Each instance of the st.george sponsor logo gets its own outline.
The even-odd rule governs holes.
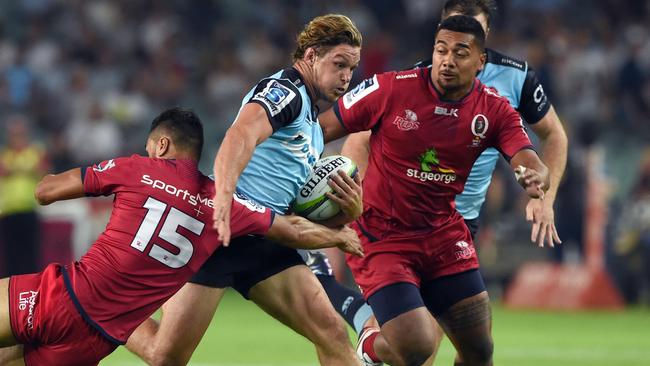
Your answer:
[[[418,179],[423,182],[427,181],[442,182],[446,184],[453,183],[456,179],[456,175],[454,174],[438,172],[426,172],[420,171],[416,169],[407,169],[407,176],[412,177]]]
[[[439,166],[439,161],[436,150],[432,147],[421,154],[419,159],[420,169],[407,169],[407,177],[412,177],[424,182],[428,181],[439,182],[443,182],[447,184],[454,182],[457,177],[453,169],[446,169]],[[434,166],[435,168],[438,171],[434,171]]]
[[[189,203],[194,206],[200,205],[204,205],[214,209],[214,201],[207,197],[203,197],[198,193],[192,193],[184,189],[180,189],[172,185],[157,179],[153,179],[148,175],[143,175],[140,182],[150,186],[155,189],[161,190],[173,196],[178,197]]]
[[[38,291],[28,291],[19,293],[19,302],[18,307],[19,311],[23,311],[28,310],[27,323],[27,329],[32,330],[33,328],[33,323],[34,309],[36,301],[38,295]]]

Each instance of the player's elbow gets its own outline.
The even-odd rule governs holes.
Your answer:
[[[41,205],[48,205],[54,202],[54,198],[53,189],[52,185],[49,183],[49,176],[45,176],[37,185],[34,192],[34,196],[37,202]]]

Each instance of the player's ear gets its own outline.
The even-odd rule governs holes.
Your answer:
[[[303,59],[309,66],[314,66],[315,60],[317,55],[315,49],[312,47],[308,47],[305,52]]]
[[[170,153],[170,146],[171,142],[169,138],[165,135],[161,135],[157,140],[156,145],[156,157],[160,158],[164,157]]]
[[[477,70],[482,71],[484,67],[486,62],[487,56],[485,52],[483,52],[480,54],[479,61],[480,62],[479,69]]]

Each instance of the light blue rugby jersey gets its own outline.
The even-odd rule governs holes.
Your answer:
[[[537,123],[548,112],[550,105],[542,87],[533,71],[526,62],[517,60],[501,54],[491,49],[486,49],[487,61],[484,68],[477,76],[480,81],[486,85],[495,88],[501,96],[506,97],[510,103],[522,116],[525,122],[532,124]],[[467,220],[476,219],[479,215],[481,207],[484,201],[500,153],[495,148],[488,148],[480,156],[475,163],[466,182],[463,192],[456,196],[456,207],[460,214]]]
[[[551,105],[534,71],[526,62],[517,60],[486,48],[487,60],[484,68],[477,76],[482,83],[497,90],[500,95],[508,99],[512,107],[520,113],[524,121],[530,124],[536,123],[544,117]],[[485,200],[486,195],[499,154],[498,150],[489,147],[480,156],[475,163],[465,184],[463,192],[456,196],[456,208],[466,221],[478,218],[482,204]],[[431,60],[419,62],[416,66],[431,66]]]
[[[318,110],[312,106],[312,100],[300,75],[294,68],[286,68],[262,80],[246,94],[242,102],[242,107],[248,103],[257,103],[265,109],[274,131],[270,137],[257,146],[250,161],[241,175],[237,185],[238,192],[263,205],[271,208],[278,213],[283,214],[287,212],[293,200],[311,172],[313,166],[324,150],[323,134],[317,118]]]

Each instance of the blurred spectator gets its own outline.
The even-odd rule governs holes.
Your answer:
[[[640,164],[640,172],[629,196],[623,204],[623,209],[617,221],[617,238],[615,243],[614,250],[616,264],[615,273],[624,296],[628,302],[642,302],[650,306],[650,149],[646,149]]]
[[[0,151],[0,229],[4,253],[0,256],[4,261],[4,267],[5,273],[0,274],[1,278],[10,275],[34,272],[39,271],[39,219],[35,211],[36,203],[33,193],[37,183],[47,170],[45,156],[41,148],[31,141],[29,123],[24,115],[12,115],[6,122],[5,136],[7,145]]]
[[[106,117],[102,106],[96,99],[90,103],[89,110],[85,113],[74,117],[66,132],[67,143],[78,166],[82,166],[95,163],[110,158],[118,156],[122,151],[122,145],[123,137],[116,122]]]

